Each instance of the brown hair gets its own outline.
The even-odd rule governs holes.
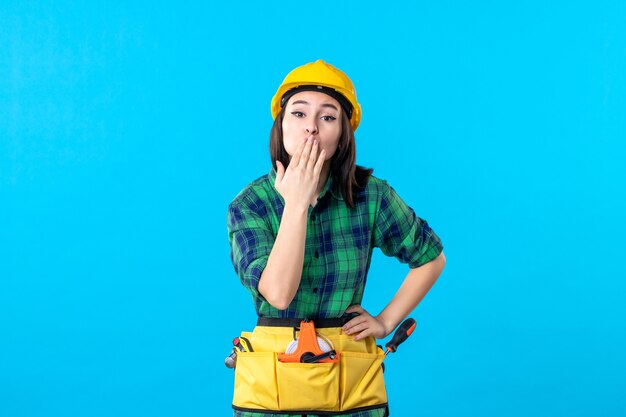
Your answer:
[[[341,111],[341,115],[342,131],[337,149],[331,160],[330,174],[338,185],[338,187],[347,205],[351,208],[355,208],[355,201],[356,193],[365,187],[374,169],[366,168],[356,165],[356,148],[354,134],[345,111]],[[285,168],[289,165],[289,156],[284,147],[283,140],[282,122],[285,114],[285,107],[283,107],[275,118],[270,134],[270,155],[274,169],[276,169],[276,161],[280,161]]]

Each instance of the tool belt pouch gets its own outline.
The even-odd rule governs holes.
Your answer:
[[[317,329],[319,334],[330,340],[338,354],[339,361],[331,363],[312,363],[282,362],[278,360],[278,356],[293,339],[293,328],[257,326],[253,332],[243,332],[241,336],[248,339],[254,348],[254,352],[238,352],[237,359],[233,404],[234,409],[244,411],[280,413],[292,414],[298,411],[314,413],[318,412],[328,415],[387,407],[387,400],[382,365],[384,354],[371,337],[361,341],[354,341],[352,336],[342,335],[339,328]]]

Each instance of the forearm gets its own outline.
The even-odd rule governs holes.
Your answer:
[[[271,251],[265,268],[261,275],[258,288],[262,296],[273,306],[279,309],[286,309],[293,299],[300,283],[303,265],[308,210],[300,207],[285,205],[279,228],[274,245]]]
[[[443,251],[437,258],[430,262],[417,268],[411,269],[398,290],[390,302],[377,317],[384,325],[387,335],[393,331],[400,323],[403,319],[407,317],[421,301],[432,287],[440,275],[446,262]]]

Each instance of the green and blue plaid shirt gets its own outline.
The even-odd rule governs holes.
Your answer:
[[[295,297],[287,309],[279,310],[270,305],[258,291],[258,283],[271,251],[278,231],[285,202],[273,185],[277,174],[273,168],[270,173],[259,178],[243,189],[231,203],[228,210],[228,234],[231,247],[231,258],[236,272],[242,283],[251,293],[258,316],[266,317],[293,318],[340,318],[351,304],[361,304],[373,249],[378,246],[385,255],[395,257],[412,268],[416,268],[436,258],[442,252],[443,247],[439,238],[423,219],[417,217],[387,182],[371,176],[366,187],[357,194],[355,201],[356,208],[351,209],[345,203],[340,192],[333,185],[331,175],[319,196],[316,206],[309,208],[303,269],[300,285]]]

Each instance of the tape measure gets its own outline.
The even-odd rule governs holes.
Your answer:
[[[334,349],[331,342],[324,337],[316,333],[313,320],[303,320],[300,324],[300,333],[298,338],[295,338],[295,327],[294,330],[294,340],[289,343],[284,353],[278,353],[277,359],[282,362],[320,363],[335,363],[339,361],[338,353]]]
[[[323,338],[318,335],[317,338],[317,342],[319,346],[323,353],[331,351],[333,348],[329,341]],[[295,339],[288,345],[285,351],[285,354],[290,354],[295,352],[298,346],[298,339]]]

